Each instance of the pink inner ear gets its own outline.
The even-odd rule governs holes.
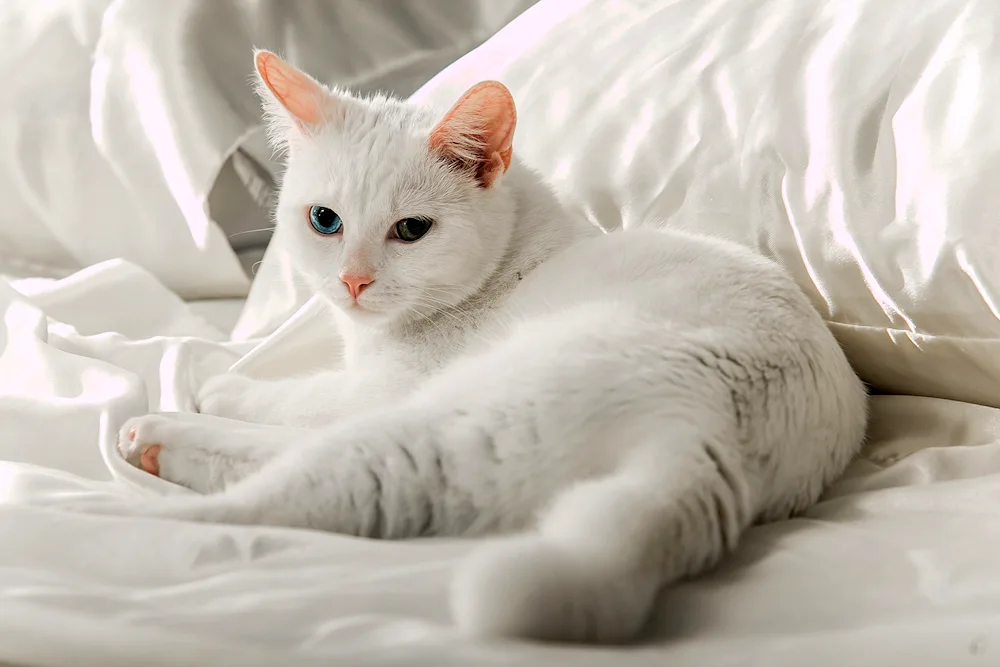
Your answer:
[[[255,59],[257,71],[267,87],[286,110],[301,121],[310,124],[316,124],[322,119],[321,106],[324,94],[318,83],[274,54],[263,51],[258,53]]]
[[[512,144],[516,122],[516,111],[513,99],[508,89],[501,83],[494,81],[484,81],[470,88],[435,127],[430,136],[430,146],[432,150],[443,150],[457,154],[464,158],[473,158],[482,165],[489,166],[496,154],[503,165],[502,172],[509,167],[512,154]],[[485,171],[493,175],[489,179],[490,183],[498,175],[493,168]],[[474,156],[466,155],[472,146],[479,153]]]

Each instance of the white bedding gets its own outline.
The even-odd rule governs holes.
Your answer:
[[[824,501],[801,518],[751,530],[736,555],[715,573],[667,591],[645,644],[624,650],[474,642],[458,636],[449,624],[446,589],[452,567],[472,546],[459,540],[380,542],[301,531],[207,525],[73,514],[59,506],[84,495],[172,493],[181,491],[127,466],[113,454],[113,432],[126,418],[152,410],[189,410],[193,391],[204,378],[236,365],[251,375],[268,376],[330,363],[329,350],[337,344],[321,307],[309,302],[286,325],[265,339],[229,340],[242,300],[185,302],[178,294],[213,280],[225,284],[201,247],[182,276],[154,246],[150,263],[95,259],[108,249],[89,247],[75,228],[73,260],[88,267],[63,279],[23,277],[0,276],[0,664],[44,666],[276,665],[668,665],[675,667],[757,664],[773,667],[872,665],[991,665],[1000,661],[1000,409],[933,398],[876,395],[869,446]],[[296,307],[275,297],[252,300],[242,322],[268,322],[271,313]],[[0,213],[0,241],[32,231]],[[578,18],[588,2],[555,0],[560,11]],[[191,229],[174,225],[175,249],[190,247]],[[693,3],[717,13],[738,0]],[[830,42],[825,62],[836,70],[838,44]],[[780,1],[756,3],[781,18]],[[972,0],[955,0],[938,6],[981,6]],[[688,28],[709,31],[694,12]],[[761,10],[759,34],[767,35],[768,15]],[[641,2],[607,4],[622,12]],[[617,17],[627,29],[645,21]],[[960,30],[947,45],[960,52]],[[47,218],[48,234],[63,218]],[[856,0],[869,9],[883,0]],[[34,3],[47,11],[59,3]],[[526,137],[533,120],[525,113]]]

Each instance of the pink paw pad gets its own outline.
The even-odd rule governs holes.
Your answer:
[[[142,452],[140,459],[140,466],[145,472],[159,477],[159,469],[158,456],[162,448],[160,445],[152,445]]]

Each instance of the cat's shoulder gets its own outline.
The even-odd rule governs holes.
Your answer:
[[[560,264],[587,267],[596,274],[615,273],[623,270],[632,275],[649,271],[657,273],[683,267],[700,267],[707,275],[717,275],[721,269],[725,275],[739,274],[768,275],[778,278],[787,276],[778,264],[757,250],[727,239],[673,229],[649,227],[613,231],[582,239],[568,247],[562,256],[554,257],[549,270],[558,270]]]

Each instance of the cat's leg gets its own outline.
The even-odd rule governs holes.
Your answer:
[[[306,376],[276,380],[258,380],[234,373],[228,373],[213,377],[206,381],[197,394],[196,405],[200,413],[260,424],[303,427],[320,427],[329,425],[335,422],[343,396],[342,389],[346,381],[344,373],[337,371],[328,371]]]
[[[255,524],[308,528],[368,537],[399,538],[462,532],[458,521],[474,521],[473,503],[466,502],[462,518],[443,508],[457,491],[452,484],[458,471],[433,439],[428,441],[420,432],[421,421],[409,428],[387,414],[356,419],[326,432],[300,430],[299,442],[276,457],[273,448],[265,448],[262,456],[252,456],[250,460],[229,453],[243,451],[235,439],[215,440],[206,429],[193,440],[183,427],[170,430],[180,447],[173,448],[174,455],[186,461],[195,449],[200,463],[213,462],[212,481],[241,480],[225,486],[224,492],[202,497],[167,497],[151,499],[141,505],[93,507],[93,511],[220,523]],[[139,468],[164,472],[168,466],[160,459],[172,450],[167,447],[145,447],[143,452],[128,457]],[[243,478],[244,474],[263,463],[258,473]],[[165,441],[163,429],[157,435],[157,443]],[[179,483],[193,487],[190,479]]]
[[[229,373],[211,378],[203,385],[196,398],[196,405],[200,413],[260,424],[312,428],[322,428],[389,402],[405,394],[416,383],[416,374],[412,369],[393,363],[389,360],[382,364],[370,364],[361,369],[346,371],[336,370],[277,380],[259,380],[233,373]]]
[[[607,476],[579,483],[563,492],[543,515],[537,531],[488,543],[461,565],[452,585],[452,613],[458,625],[473,635],[523,637],[547,640],[617,643],[632,640],[646,625],[656,598],[664,586],[707,569],[732,550],[752,519],[750,498],[737,453],[728,442],[715,446],[694,433],[675,432],[669,447],[655,440],[633,452],[620,469]]]
[[[608,472],[562,485],[563,470],[550,468],[544,456],[503,463],[489,454],[501,442],[464,424],[429,431],[367,421],[313,440],[271,461],[260,472],[214,496],[155,499],[129,508],[126,513],[210,522],[301,527],[369,537],[400,538],[442,534],[478,533],[529,524],[536,510],[547,506],[535,531],[487,544],[458,570],[451,595],[455,622],[470,634],[609,643],[631,640],[640,632],[663,585],[703,571],[733,549],[755,514],[739,452],[732,442],[714,439],[712,426],[700,431],[693,422],[712,423],[713,414],[700,421],[689,414],[681,420],[622,423],[622,434],[646,433],[648,441],[630,449],[622,462]],[[545,503],[544,480],[556,480],[557,489]],[[520,476],[511,466],[526,468]],[[511,496],[510,486],[523,496]],[[566,458],[564,466],[579,465]]]
[[[119,454],[133,465],[149,473],[202,493],[217,492],[255,472],[275,456],[285,451],[303,437],[298,429],[256,425],[205,415],[178,413],[156,413],[128,420],[119,431],[117,445]]]

